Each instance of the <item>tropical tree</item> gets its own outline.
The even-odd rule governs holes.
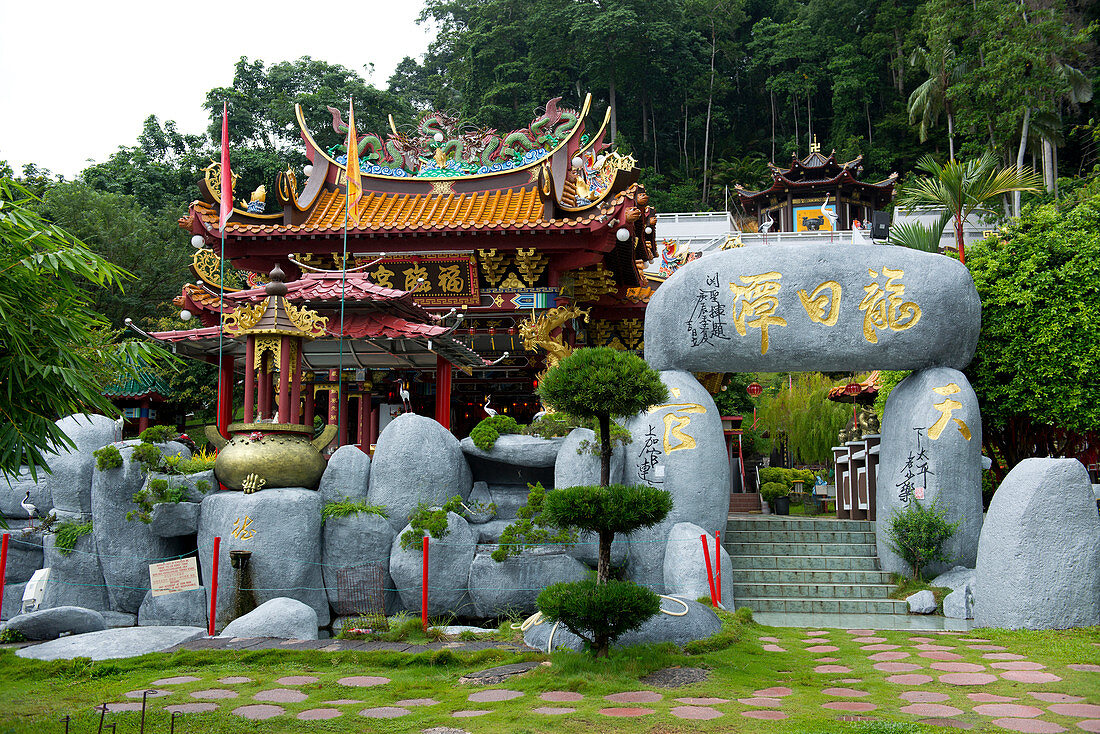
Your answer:
[[[994,157],[988,152],[979,157],[962,162],[952,160],[940,165],[931,155],[922,156],[915,169],[926,174],[906,184],[899,193],[898,204],[902,209],[910,211],[919,206],[929,205],[941,207],[953,217],[960,260],[965,264],[965,249],[963,237],[963,224],[971,213],[984,208],[993,199],[1015,191],[1038,192],[1042,184],[1042,178],[1033,172],[1022,170],[1014,166],[998,170]]]
[[[927,140],[931,128],[936,124],[941,113],[946,115],[948,130],[949,154],[950,161],[955,159],[955,143],[954,113],[948,91],[951,85],[961,80],[966,67],[956,59],[954,47],[944,44],[936,53],[924,48],[917,48],[912,54],[909,61],[911,66],[921,66],[927,74],[926,80],[913,90],[909,97],[907,107],[910,123],[918,125],[919,136],[922,143]]]

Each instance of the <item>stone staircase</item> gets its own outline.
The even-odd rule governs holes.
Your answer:
[[[842,614],[906,614],[907,606],[904,600],[889,599],[888,595],[894,588],[887,573],[880,571],[876,552],[874,523],[869,521],[767,516],[730,515],[722,541],[731,558],[733,586],[737,607],[745,606],[760,612],[784,612]]]

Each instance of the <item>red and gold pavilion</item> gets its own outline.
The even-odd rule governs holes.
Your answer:
[[[340,145],[322,150],[296,110],[307,157],[304,186],[290,169],[279,174],[276,194],[281,211],[265,213],[262,191],[234,210],[223,231],[219,229],[219,172],[213,164],[200,184],[201,196],[180,221],[199,248],[191,267],[198,280],[185,285],[175,304],[199,318],[201,328],[153,334],[185,355],[215,361],[221,353],[223,397],[232,395],[233,374],[243,372],[244,345],[218,333],[222,318],[239,307],[263,301],[266,274],[277,266],[286,273],[287,301],[328,318],[325,335],[302,344],[302,419],[325,410],[331,423],[343,415],[339,443],[370,444],[403,402],[398,393],[407,389],[412,409],[464,435],[484,415],[484,403],[523,422],[540,409],[534,390],[540,373],[571,346],[602,345],[641,351],[644,309],[652,290],[641,268],[655,256],[654,215],[633,158],[612,152],[603,140],[608,116],[592,135],[585,133],[591,98],[577,111],[562,108],[553,99],[529,127],[502,135],[493,130],[476,130],[440,112],[423,115],[414,130],[367,133],[358,136],[363,199],[345,226],[346,153]],[[219,428],[229,424],[235,409],[226,397],[219,406]],[[335,131],[347,135],[340,114],[331,108]]]

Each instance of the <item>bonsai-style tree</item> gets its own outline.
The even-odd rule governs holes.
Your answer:
[[[586,640],[597,657],[608,656],[610,643],[626,632],[636,628],[659,611],[659,598],[653,592],[628,581],[611,580],[611,547],[616,532],[628,533],[660,523],[673,507],[670,492],[647,486],[610,485],[610,418],[633,415],[666,399],[669,393],[657,374],[638,356],[606,348],[579,349],[548,372],[538,389],[545,403],[574,415],[597,418],[600,431],[601,480],[599,485],[571,487],[549,491],[543,501],[542,522],[564,528],[584,530],[599,535],[599,554],[596,579],[581,582],[554,584],[543,591],[536,602],[547,619],[560,622],[569,630]]]

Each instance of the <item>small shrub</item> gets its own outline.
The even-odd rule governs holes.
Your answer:
[[[190,474],[197,473],[213,469],[216,461],[216,454],[208,452],[205,448],[200,452],[192,455],[191,459],[185,459],[180,461],[177,466],[177,470],[182,474]]]
[[[505,415],[497,415],[488,417],[479,422],[470,433],[470,438],[478,448],[484,451],[490,451],[501,434],[516,434],[521,432],[521,428],[513,417]]]
[[[946,518],[946,510],[940,508],[935,500],[928,506],[922,506],[918,500],[912,500],[903,511],[895,511],[888,530],[888,546],[911,566],[914,580],[920,578],[922,569],[932,562],[950,563],[952,559],[943,551],[943,545],[957,530],[961,521],[948,522]]]
[[[139,462],[146,473],[159,471],[168,465],[159,448],[151,443],[142,443],[134,447],[130,460]]]
[[[660,610],[660,599],[654,592],[628,581],[610,580],[599,585],[594,578],[580,582],[552,584],[542,591],[537,598],[537,606],[550,622],[558,622],[585,641],[597,657],[607,656],[610,645],[623,634],[639,627]]]
[[[212,487],[210,482],[204,479],[196,482],[195,489],[201,493],[205,494],[205,493],[209,492]]]
[[[158,443],[164,443],[175,438],[177,434],[175,430],[171,426],[163,425],[159,425],[149,427],[140,433],[138,437],[142,442],[151,444]]]
[[[186,498],[185,486],[172,486],[169,481],[159,478],[150,480],[147,486],[132,495],[132,502],[137,505],[137,509],[128,511],[126,517],[128,521],[137,519],[147,524],[151,522],[153,509],[155,504],[169,503],[178,504]]]
[[[430,534],[433,538],[442,539],[449,533],[448,526],[448,512],[458,513],[463,507],[461,497],[454,496],[440,507],[434,508],[426,503],[419,503],[410,516],[409,521],[412,528],[401,535],[401,548],[408,551],[420,547],[425,533]]]
[[[27,641],[26,637],[22,632],[17,629],[11,628],[4,628],[0,633],[0,644],[18,643]]]
[[[761,484],[774,483],[778,483],[783,484],[788,491],[791,486],[788,480],[788,476],[785,469],[777,467],[763,467],[758,470]]]
[[[93,455],[96,460],[96,466],[98,470],[105,471],[121,467],[123,463],[123,458],[118,448],[112,444],[93,451]]]
[[[76,544],[81,536],[86,535],[92,532],[93,526],[91,522],[84,523],[66,522],[62,522],[57,528],[55,535],[55,547],[62,555],[67,556],[71,554],[75,548]]]
[[[323,525],[327,519],[346,517],[362,513],[377,515],[384,518],[389,517],[386,508],[380,505],[371,505],[363,501],[355,501],[347,499],[339,502],[330,502],[324,505],[321,513]]]
[[[470,630],[464,630],[459,633],[458,638],[461,641],[467,642],[478,641],[478,634]]]
[[[789,491],[789,487],[785,483],[777,482],[766,482],[761,485],[760,491],[763,499],[768,502],[772,502],[781,497],[788,495]]]
[[[576,541],[578,533],[574,530],[561,529],[543,521],[542,512],[546,491],[540,483],[528,484],[529,492],[526,505],[517,511],[517,520],[506,527],[501,534],[499,547],[490,554],[494,561],[503,562],[509,557],[521,554],[527,548],[550,543],[561,544],[570,544]]]

